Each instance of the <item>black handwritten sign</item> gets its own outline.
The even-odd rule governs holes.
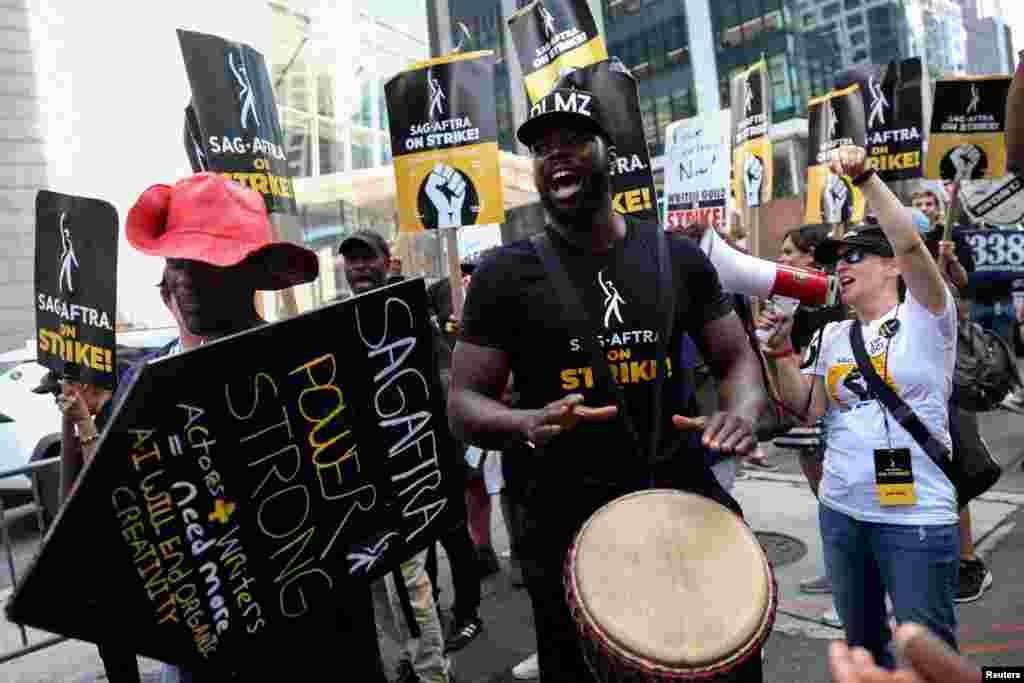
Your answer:
[[[453,476],[454,450],[446,426],[432,347],[423,281],[413,279],[305,315],[223,339],[183,354],[152,360],[139,372],[73,494],[8,606],[10,620],[94,643],[111,638],[141,654],[194,669],[231,673],[263,671],[290,656],[335,667],[338,648],[337,618],[348,596],[426,546],[461,516],[461,486]]]

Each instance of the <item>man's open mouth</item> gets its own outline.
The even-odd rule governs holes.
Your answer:
[[[548,184],[551,192],[555,199],[562,201],[570,199],[582,189],[582,177],[573,171],[565,169],[560,169],[552,173]]]

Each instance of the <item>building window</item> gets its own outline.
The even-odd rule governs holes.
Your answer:
[[[864,62],[867,58],[867,54],[866,50],[859,50],[854,53],[851,60],[855,63]]]
[[[669,95],[656,97],[656,126],[657,142],[659,146],[664,142],[663,138],[666,127],[671,123],[673,119]]]
[[[840,13],[840,4],[836,1],[822,7],[822,14],[823,18],[832,18]]]
[[[642,116],[644,135],[649,148],[654,147],[657,143],[658,138],[655,107],[653,98],[648,97],[640,99],[640,107]]]
[[[850,42],[851,46],[856,46],[863,45],[866,40],[866,35],[863,31],[859,31],[850,35]]]
[[[851,29],[857,27],[862,26],[864,22],[864,18],[862,13],[856,13],[847,16],[846,23],[847,23],[847,27]]]
[[[737,47],[752,42],[759,34],[780,30],[784,27],[784,19],[783,14],[779,9],[749,20],[739,25],[729,27],[720,34],[720,44],[724,47]]]
[[[770,57],[768,61],[768,67],[771,80],[773,103],[773,110],[780,111],[792,109],[795,105],[787,55],[783,53]]]
[[[673,120],[679,120],[693,116],[695,113],[691,98],[691,93],[689,87],[683,86],[673,91],[671,98]]]
[[[861,5],[861,0],[844,0],[844,6],[846,10],[851,10],[858,9]]]
[[[607,14],[610,21],[617,19],[624,16],[637,14],[640,10],[642,5],[642,0],[609,0]]]

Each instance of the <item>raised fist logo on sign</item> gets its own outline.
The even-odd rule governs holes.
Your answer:
[[[442,162],[437,162],[423,180],[418,193],[417,202],[418,215],[425,229],[446,228],[475,225],[479,217],[481,207],[478,192],[472,180],[466,173],[455,167]]]
[[[959,182],[964,180],[973,178],[974,172],[978,164],[981,159],[982,153],[975,145],[963,144],[955,148],[951,153],[950,157],[955,169],[955,181]]]
[[[438,227],[459,227],[461,223],[461,215],[466,196],[466,183],[462,176],[457,170],[439,162],[434,167],[426,182],[425,192],[438,213]]]
[[[848,186],[840,176],[830,172],[824,189],[822,201],[822,212],[823,222],[833,224],[843,222],[846,218],[844,210],[849,202],[850,194]]]
[[[759,207],[761,204],[761,193],[764,170],[763,162],[755,155],[751,153],[747,155],[744,165],[746,203],[748,207]]]
[[[941,178],[948,181],[959,182],[979,179],[985,176],[988,166],[988,158],[983,148],[975,144],[965,143],[956,146],[949,150],[941,160],[939,171]]]

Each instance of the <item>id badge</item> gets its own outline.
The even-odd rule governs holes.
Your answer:
[[[909,448],[898,448],[894,449],[879,449],[874,451],[876,475],[876,482],[881,506],[912,505],[917,503],[913,474],[911,466],[911,453]]]

